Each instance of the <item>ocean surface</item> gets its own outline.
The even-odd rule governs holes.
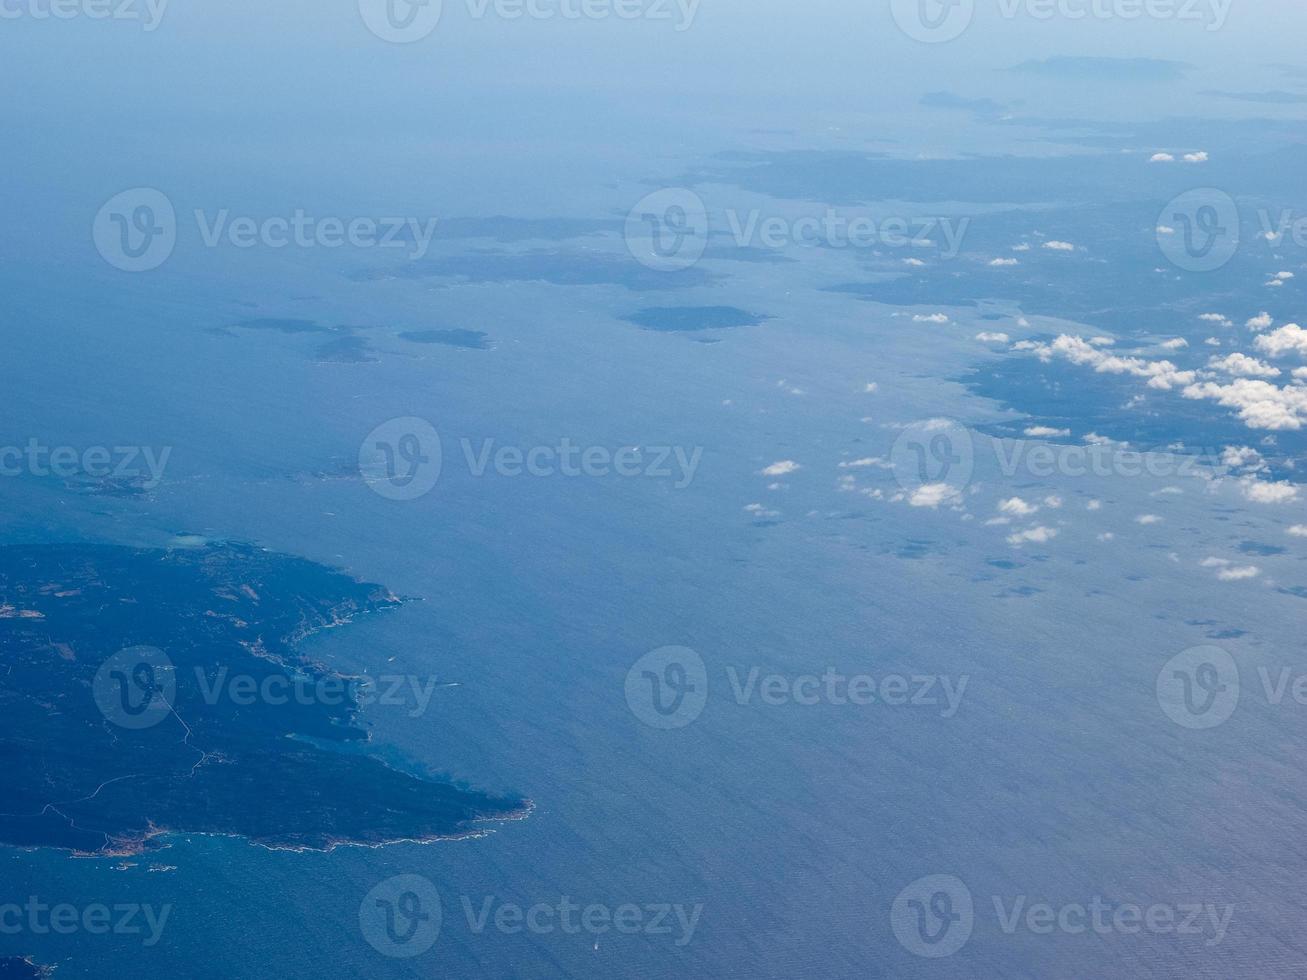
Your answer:
[[[171,11],[152,33],[114,22],[16,22],[0,43],[17,96],[6,109],[0,283],[4,389],[0,444],[170,449],[157,486],[85,485],[27,471],[0,479],[0,545],[91,541],[161,549],[240,541],[328,565],[414,601],[307,638],[302,651],[335,669],[432,681],[429,700],[366,705],[376,753],[466,786],[532,801],[531,813],[465,840],[297,852],[180,831],[148,856],[87,859],[48,849],[0,848],[2,901],[169,907],[161,936],[0,929],[0,948],[77,977],[1290,977],[1304,971],[1304,705],[1266,695],[1261,678],[1307,672],[1301,634],[1307,591],[1300,429],[1249,427],[1234,408],[1039,351],[1059,336],[1109,337],[1113,353],[1202,372],[1211,356],[1260,352],[1245,321],[1266,311],[1276,328],[1303,315],[1303,249],[1256,240],[1257,211],[1302,209],[1304,71],[1293,52],[1269,2],[1213,31],[1186,24],[1053,24],[985,19],[956,43],[924,46],[855,4],[820,13],[704,4],[688,31],[662,23],[479,20],[451,5],[430,41],[391,46],[367,33],[350,3]],[[429,250],[205,245],[201,224],[230,216],[407,216],[437,222]],[[1168,200],[1203,185],[1238,198],[1245,230],[1238,254],[1216,271],[1170,264],[1155,231]],[[96,251],[91,222],[113,194],[158,187],[177,210],[177,248],[157,270],[125,273]],[[1243,688],[1237,711],[1210,729],[1178,724],[1157,692],[1170,659],[1212,645],[1230,655]],[[628,214],[665,188],[703,200],[712,232],[702,258],[670,271],[633,258]],[[374,887],[399,875],[425,878],[441,896],[439,937],[420,955],[389,955],[360,916]],[[628,700],[628,674],[648,652],[671,646],[699,655],[707,698],[689,724],[663,729]],[[358,463],[380,426],[417,418],[439,433],[439,479],[416,499],[392,499]],[[975,925],[951,956],[904,939],[896,899],[933,874],[966,883]],[[1197,930],[1003,926],[1013,905],[1088,906],[1095,901],[1199,912]],[[504,927],[493,910],[565,902],[666,915],[667,930]],[[560,450],[563,440],[609,454],[639,446],[640,472],[522,472],[484,460],[503,448]],[[903,220],[933,243],[854,246],[788,231],[826,212]],[[905,677],[905,703],[764,694],[764,677]],[[968,435],[944,498],[904,460],[903,434],[931,424]],[[1107,439],[1162,460],[1149,472],[1026,465],[1036,444],[1082,451]],[[1087,79],[1065,66],[1011,73],[1022,62],[1066,55],[1102,58]],[[738,230],[753,215],[784,224],[779,245]],[[1226,446],[1256,448],[1264,469],[1222,465]],[[1138,78],[1110,58],[1188,65]],[[1236,101],[1213,90],[1297,93],[1297,100]],[[1285,386],[1304,359],[1273,359]],[[1149,164],[1160,150],[1208,159]],[[943,232],[966,224],[954,256]]]

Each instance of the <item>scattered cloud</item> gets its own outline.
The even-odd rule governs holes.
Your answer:
[[[1289,323],[1269,333],[1259,335],[1253,343],[1257,349],[1271,357],[1277,358],[1292,353],[1307,357],[1307,331],[1295,323]]]
[[[1236,352],[1221,358],[1214,356],[1209,359],[1208,364],[1209,368],[1224,372],[1235,377],[1252,377],[1271,378],[1279,376],[1281,372],[1276,368],[1264,362],[1245,354]],[[1257,338],[1261,340],[1266,338]]]
[[[1022,517],[1032,515],[1038,511],[1038,506],[1029,503],[1018,497],[1012,497],[999,503],[998,508],[1000,512],[1011,516]]]
[[[956,497],[958,493],[956,488],[946,483],[934,483],[923,485],[912,492],[908,499],[909,504],[914,507],[925,507],[934,508]]]
[[[1059,531],[1054,528],[1040,525],[1016,532],[1008,536],[1006,540],[1010,545],[1019,546],[1025,543],[1046,543],[1058,535]]]
[[[1268,481],[1260,481],[1252,477],[1248,477],[1240,481],[1240,487],[1244,498],[1251,502],[1269,504],[1280,504],[1296,502],[1299,498],[1299,491],[1296,485],[1287,481],[1272,482]]]

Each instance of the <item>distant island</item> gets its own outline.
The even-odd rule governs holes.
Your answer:
[[[484,832],[486,822],[522,817],[530,804],[404,771],[370,753],[356,691],[343,676],[299,653],[299,643],[316,632],[403,604],[391,591],[306,560],[239,544],[221,543],[160,551],[89,543],[0,547],[0,649],[6,669],[0,687],[0,755],[5,791],[0,801],[0,843],[23,847],[52,847],[92,856],[129,855],[162,846],[165,835],[195,833],[238,836],[266,847],[327,850],[341,844],[372,845],[462,837]],[[312,697],[232,697],[237,677],[247,690],[317,692]]]
[[[0,960],[0,980],[39,980],[52,976],[53,970],[35,963],[32,959],[24,957],[2,956]]]

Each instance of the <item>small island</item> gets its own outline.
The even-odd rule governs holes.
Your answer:
[[[125,856],[164,846],[166,836],[191,833],[237,836],[270,848],[328,850],[340,844],[379,845],[402,841],[425,842],[481,834],[489,822],[522,817],[531,806],[524,799],[498,796],[401,768],[371,752],[356,684],[300,652],[302,641],[319,631],[403,605],[391,591],[310,561],[242,544],[215,543],[197,547],[155,550],[96,544],[23,545],[0,548],[0,648],[4,669],[0,692],[0,758],[5,788],[0,815],[0,842],[14,846],[59,848],[82,855]],[[246,691],[318,691],[311,697],[230,697],[235,677]],[[115,717],[114,698],[122,695],[124,707],[147,706],[157,717]]]
[[[40,980],[53,976],[53,970],[36,963],[29,957],[0,956],[0,980]]]

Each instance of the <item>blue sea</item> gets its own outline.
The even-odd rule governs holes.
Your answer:
[[[1238,3],[1217,21],[979,12],[963,35],[935,44],[902,29],[903,5],[709,3],[636,18],[504,16],[448,2],[430,36],[393,44],[368,29],[368,2],[166,8],[154,30],[124,19],[18,17],[0,24],[5,175],[0,184],[0,324],[4,345],[2,446],[167,448],[162,479],[129,491],[31,472],[1,477],[0,545],[88,542],[166,549],[239,541],[335,567],[413,601],[307,638],[303,653],[335,669],[430,682],[429,700],[366,705],[371,752],[464,786],[531,800],[531,813],[466,839],[298,852],[180,831],[143,856],[86,858],[51,849],[0,848],[0,902],[168,908],[161,932],[37,929],[0,915],[0,955],[29,956],[67,978],[433,977],[848,978],[1297,977],[1307,968],[1302,878],[1307,810],[1301,632],[1307,587],[1301,429],[1184,388],[1257,381],[1299,391],[1307,350],[1259,343],[1304,313],[1304,248],[1259,236],[1259,214],[1305,216],[1303,13],[1286,3]],[[124,271],[92,231],[106,201],[139,187],[161,191],[175,210],[175,248],[155,269]],[[218,223],[403,217],[395,248],[205,241]],[[1168,204],[1192,188],[1217,188],[1237,202],[1238,250],[1217,270],[1165,242]],[[424,950],[376,939],[369,896],[398,876],[419,876],[439,895],[438,934]],[[415,418],[438,434],[439,477],[419,496],[393,491],[359,460],[379,438],[407,457]],[[1240,688],[1228,719],[1191,725],[1163,691],[1190,650]],[[702,701],[670,716],[639,703],[642,658],[672,646]],[[1238,352],[1278,373],[1243,376],[1210,363]],[[1105,445],[1109,465],[1084,473],[1065,461]],[[558,460],[567,444],[595,454],[570,475]],[[683,263],[677,233],[699,234],[703,254]],[[876,231],[865,245],[840,238],[855,217]],[[1138,473],[1113,454],[1130,450],[1159,461]],[[1193,375],[1160,388],[1158,361]]]

